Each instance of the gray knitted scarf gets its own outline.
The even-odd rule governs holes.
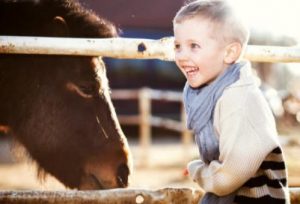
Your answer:
[[[196,144],[198,145],[200,156],[203,161],[207,164],[214,160],[219,160],[219,144],[215,131],[214,133],[213,122],[214,109],[218,100],[221,96],[225,88],[227,87],[239,79],[240,73],[240,69],[245,63],[235,63],[226,69],[223,74],[214,80],[211,84],[198,88],[192,88],[186,83],[183,93],[183,100],[185,108],[187,115],[187,124],[188,128],[194,131]],[[203,198],[201,204],[228,204],[233,202],[234,197],[234,193],[227,196],[220,197],[212,193],[206,193]]]

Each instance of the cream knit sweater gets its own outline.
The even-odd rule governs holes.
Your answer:
[[[256,175],[262,163],[273,149],[280,146],[278,140],[275,122],[271,111],[264,97],[258,87],[249,64],[241,68],[240,79],[224,90],[223,94],[217,102],[214,114],[214,127],[218,137],[220,154],[219,159],[211,162],[208,165],[200,160],[193,161],[188,164],[188,171],[193,180],[199,184],[205,191],[213,193],[220,196],[226,195],[238,190],[251,178]],[[279,195],[280,198],[288,195]],[[285,173],[282,177],[286,176]]]

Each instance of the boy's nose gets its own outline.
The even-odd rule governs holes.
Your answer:
[[[188,58],[188,57],[187,53],[183,50],[179,51],[175,53],[175,58],[179,61],[187,60]]]

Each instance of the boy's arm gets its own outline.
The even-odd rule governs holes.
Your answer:
[[[193,180],[199,184],[205,191],[214,193],[220,196],[229,194],[235,191],[254,175],[265,158],[274,148],[278,146],[278,143],[275,137],[277,136],[275,125],[271,113],[260,95],[254,94],[248,94],[246,101],[246,108],[239,108],[224,119],[220,125],[220,154],[219,161],[213,161],[208,165],[200,161],[193,161],[189,163],[188,168],[189,173]]]

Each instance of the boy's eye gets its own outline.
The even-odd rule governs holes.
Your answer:
[[[180,45],[179,44],[175,44],[174,47],[175,50],[179,50],[180,49]]]
[[[200,48],[200,45],[199,45],[195,43],[191,43],[191,47],[192,49],[196,48]]]

